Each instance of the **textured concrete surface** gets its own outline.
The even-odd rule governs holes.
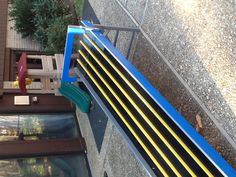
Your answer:
[[[234,24],[236,16],[235,6],[228,1],[184,1],[180,0],[176,1],[170,0],[165,1],[159,0],[149,0],[147,9],[142,26],[145,31],[150,37],[158,48],[185,81],[213,115],[214,117],[236,142],[236,130],[234,125],[236,125],[236,116],[235,118],[236,109],[235,105],[236,101],[236,84],[234,81],[236,78],[235,47],[236,43],[235,39],[236,29]]]
[[[84,3],[83,15],[82,19],[91,21],[92,22],[96,24],[99,24],[100,23],[95,13],[93,8],[91,6],[88,0],[85,0]]]
[[[95,0],[89,0],[89,2],[99,20],[101,24],[105,25],[109,25],[127,27],[135,27],[134,23],[132,21],[128,16],[128,15],[124,13],[121,7],[119,6],[118,5],[115,0],[109,0],[111,1],[104,0],[100,0],[99,2]]]
[[[147,177],[148,175],[144,169],[136,159],[126,143],[112,123],[112,122],[108,121],[107,127],[106,127],[104,139],[100,153],[98,151],[96,144],[88,118],[87,114],[80,112],[78,109],[76,112],[82,135],[85,138],[87,147],[87,155],[90,167],[91,172],[93,177],[104,177],[104,172],[106,172],[109,177]]]
[[[106,0],[100,0],[99,3],[95,0],[90,0],[88,1],[100,23],[103,25],[107,25],[121,27],[136,27],[135,25],[129,17],[123,11],[121,7],[117,4],[115,0],[108,1]],[[130,39],[132,34],[129,32],[120,32],[119,37],[117,43],[117,47],[122,53],[122,54],[126,56]],[[111,41],[114,41],[115,33],[115,31],[111,31],[108,36]],[[85,17],[84,19],[88,18],[89,17]],[[86,19],[89,20],[91,19]]]
[[[184,91],[191,95],[188,101],[188,97],[178,100],[171,96],[167,97],[171,93],[166,89],[161,91],[175,107],[176,109],[180,109],[182,114],[193,124],[200,104],[202,115],[206,115],[204,119],[207,130],[204,135],[208,141],[222,153],[225,158],[230,157],[221,150],[222,148],[226,152],[230,150],[228,148],[216,146],[221,141],[221,145],[225,144],[232,150],[236,148],[236,134],[235,129],[236,121],[235,110],[236,97],[235,88],[236,70],[235,48],[236,44],[235,37],[236,30],[235,29],[236,7],[234,1],[220,1],[192,0],[188,1],[180,0],[146,0],[146,7],[141,10],[139,6],[128,6],[129,3],[136,3],[136,0],[127,0],[126,3],[120,3],[124,10],[133,20],[140,27],[142,32],[148,40],[155,48],[160,57],[158,61],[162,60],[169,64],[166,67],[158,67],[159,63],[154,64],[153,59],[155,55],[138,57],[134,58],[139,64],[139,68],[158,89],[158,85],[163,85],[163,80],[158,83],[157,78],[161,75],[155,75],[153,71],[170,68],[173,74],[179,77],[169,80],[167,78],[166,88],[172,88],[173,83],[180,81],[188,89]],[[228,141],[220,140],[214,137],[214,132],[219,130],[216,130],[212,127],[210,122],[216,126]],[[143,13],[143,18],[141,21],[137,18],[136,12]],[[143,44],[146,43],[142,41],[142,45],[136,48],[136,53],[143,49]],[[148,63],[149,67],[145,67],[145,62]],[[180,91],[176,96],[182,95]],[[176,89],[181,90],[179,87],[173,87]],[[189,109],[184,109],[182,105]]]
[[[236,155],[235,151],[236,139],[236,132],[235,101],[236,103],[235,83],[236,76],[235,69],[236,63],[235,52],[236,40],[235,42],[236,26],[235,27],[236,16],[235,11],[236,7],[234,1],[182,0],[103,0],[99,1],[93,0],[89,0],[90,3],[101,24],[108,25],[132,27],[139,26],[143,35],[139,35],[134,53],[133,63],[170,102],[195,127],[195,118],[196,114],[200,114],[203,122],[203,135],[223,156],[227,160],[236,168]],[[127,45],[129,36],[124,36],[118,43],[118,48],[125,55],[125,45]],[[109,165],[111,175],[113,167]],[[108,164],[108,157],[103,163]],[[113,39],[114,35],[108,36]]]
[[[108,118],[104,113],[100,107],[95,100],[92,100],[92,105],[89,113],[88,114],[89,121],[92,129],[94,138],[95,138],[96,146],[98,150],[99,153],[101,149],[101,148],[104,138],[104,136],[108,120]]]
[[[169,69],[165,62],[161,59],[160,55],[156,52],[143,35],[140,35],[137,44],[133,59],[133,63],[136,67],[160,92],[164,96],[188,121],[195,128],[196,121],[195,117],[198,113],[202,118],[203,125],[202,134],[209,143],[220,153],[236,168],[236,153],[230,144],[226,141],[224,136],[220,132],[217,128],[214,123],[191,96],[186,89],[176,77],[173,72]],[[142,48],[142,50],[138,49]]]
[[[77,118],[80,128],[82,136],[84,137],[86,141],[87,151],[87,155],[90,168],[92,176],[95,177],[100,177],[104,170],[103,171],[104,158],[106,153],[108,142],[110,138],[112,130],[112,126],[110,122],[108,122],[107,127],[104,138],[102,146],[100,153],[99,153],[97,148],[95,139],[93,133],[87,114],[85,114],[77,110],[76,112]]]
[[[128,0],[126,3],[126,6],[129,11],[132,15],[137,21],[137,22],[141,23],[143,19],[144,14],[147,2],[146,0],[137,0],[133,1]]]
[[[107,155],[106,155],[104,167],[107,172],[111,175],[107,175],[109,176],[118,177],[146,177],[147,175],[143,168],[140,164],[136,159],[133,154],[128,147],[126,143],[119,133],[117,131],[115,128],[111,136],[111,137],[107,151]]]

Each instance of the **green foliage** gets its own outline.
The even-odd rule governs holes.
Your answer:
[[[23,37],[25,37],[32,36],[34,33],[36,29],[34,22],[34,18],[35,14],[30,10],[33,8],[35,0],[14,0],[12,4],[12,7],[9,14],[11,18],[11,20],[15,20],[15,28],[17,32],[21,33]]]
[[[42,123],[37,116],[33,116],[33,115],[29,117],[25,117],[24,119],[21,119],[21,124],[22,124],[20,129],[20,133],[21,132],[25,135],[37,134],[41,134],[43,131],[43,127]]]
[[[67,31],[67,27],[68,25],[73,23],[72,16],[70,15],[65,16],[59,17],[53,20],[47,29],[46,33],[47,37],[48,43],[47,47],[45,48],[47,52],[51,53],[62,52],[64,51],[66,38]]]
[[[69,14],[69,10],[62,1],[54,0],[35,0],[34,5],[32,10],[35,14],[35,18],[34,19],[35,23],[37,23],[41,25],[44,25],[48,23],[48,22],[44,20],[49,20],[56,17],[62,16],[68,14]],[[40,22],[38,21],[39,19],[40,21]]]
[[[75,0],[75,8],[77,15],[79,15],[81,18],[83,14],[84,0]]]
[[[13,20],[15,20],[15,27],[16,31],[22,34],[22,37],[26,37],[30,36],[41,44],[42,48],[46,51],[55,52],[63,52],[65,43],[67,25],[71,24],[73,19],[70,13],[69,7],[64,4],[64,0],[13,0],[12,4],[12,8],[10,12],[10,15]]]
[[[20,167],[19,172],[20,170],[20,176],[25,177],[33,176],[36,177],[42,177],[49,176],[48,167],[47,169],[47,164],[45,164],[42,158],[24,158],[26,159],[22,159],[18,160],[18,163],[20,163]]]
[[[41,44],[43,48],[45,48],[49,45],[50,45],[47,38],[47,28],[49,27],[50,23],[53,23],[54,19],[60,17],[64,16],[69,14],[69,9],[61,2],[56,1],[58,0],[38,0],[36,1],[35,2],[32,10],[35,14],[34,21],[36,28],[36,30],[34,34],[35,39]]]

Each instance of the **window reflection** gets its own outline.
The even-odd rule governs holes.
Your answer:
[[[80,155],[70,156],[45,157],[35,158],[30,158],[6,160],[0,160],[0,176],[5,177],[30,177],[28,176],[37,177],[76,177],[78,176],[89,177],[87,166],[85,158],[83,154]]]
[[[6,115],[0,116],[0,141],[26,140],[48,139],[61,138],[74,138],[78,137],[78,132],[74,116],[73,114],[43,114],[39,115]]]
[[[74,114],[68,114],[51,114],[29,115],[0,115],[0,141],[9,141],[20,140],[24,141],[29,140],[37,140],[69,138],[78,138],[79,136],[76,121]],[[81,153],[81,154],[72,155],[56,156],[42,157],[24,158],[16,159],[0,160],[0,177],[75,177],[80,176],[85,177],[89,177],[89,172],[88,168],[85,154]]]

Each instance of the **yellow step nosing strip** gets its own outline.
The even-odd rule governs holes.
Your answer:
[[[82,45],[98,64],[105,72],[110,78],[113,82],[121,91],[129,101],[135,108],[143,118],[154,131],[159,137],[162,141],[169,149],[179,161],[191,175],[191,176],[195,177],[197,176],[185,162],[175,150],[164,137],[157,129],[150,120],[143,112],[138,106],[127,93],[121,86],[117,81],[109,72],[104,66],[92,52],[81,40],[80,42]]]
[[[132,134],[136,139],[145,151],[152,160],[156,166],[165,177],[167,177],[169,176],[160,164],[152,154],[147,147],[142,141],[131,126],[126,120],[125,118],[115,105],[114,105],[109,97],[101,87],[94,77],[91,74],[86,68],[83,63],[79,60],[77,60],[80,65],[87,74],[91,79],[96,86],[100,91],[111,106],[127,127]]]
[[[79,51],[79,52],[92,69],[101,80],[106,86],[108,89],[120,104],[125,110],[131,118],[139,128],[145,136],[154,147],[156,150],[169,166],[178,177],[181,177],[181,174],[180,174],[172,163],[166,156],[163,152],[158,146],[155,142],[139,122],[129,109],[123,102],[120,98],[116,93],[101,75],[100,75],[98,71],[94,66],[87,58],[82,52],[83,51]]]
[[[89,37],[87,34],[84,34],[84,35],[88,40],[98,51],[104,58],[112,67],[127,84],[135,93],[140,99],[151,111],[164,126],[172,135],[187,152],[196,162],[203,170],[209,177],[214,177],[214,176],[205,166],[199,159],[180,138],[165,121],[155,110],[146,100],[137,90],[125,77],[116,67],[103,52]]]

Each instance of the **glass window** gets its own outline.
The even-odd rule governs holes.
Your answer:
[[[66,113],[64,114],[56,114],[14,115],[0,115],[0,141],[28,140],[51,139],[72,138],[76,138],[80,136],[79,133],[76,120],[73,113]],[[83,153],[78,153],[80,154],[53,156],[12,159],[0,160],[0,177],[78,177],[90,177],[89,169],[87,164],[86,155]]]
[[[40,114],[36,115],[0,115],[0,141],[23,140],[45,139],[66,138],[74,138],[78,137],[78,131],[76,122],[75,118],[73,114]]]
[[[0,176],[3,177],[31,177],[29,176],[36,177],[81,177],[79,176],[85,177],[89,177],[89,175],[87,163],[84,154],[80,154],[82,155],[72,155],[74,156],[69,155],[65,156],[49,157],[29,158],[6,160],[0,160]]]

